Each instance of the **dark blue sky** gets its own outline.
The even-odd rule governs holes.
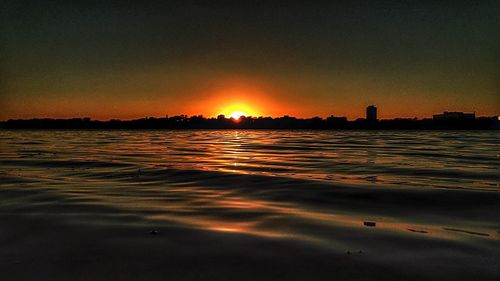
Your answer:
[[[0,23],[1,57],[0,63],[1,119],[40,116],[64,117],[73,116],[88,116],[96,118],[129,118],[180,113],[214,115],[235,104],[245,104],[256,113],[267,115],[325,116],[332,114],[354,118],[362,115],[365,104],[374,103],[379,106],[382,117],[423,117],[442,110],[476,111],[481,115],[491,115],[500,113],[500,1],[363,1],[245,1],[22,1],[3,1]]]

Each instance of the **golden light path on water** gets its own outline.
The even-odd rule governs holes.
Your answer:
[[[499,234],[490,220],[478,221],[468,218],[467,209],[474,208],[476,213],[483,207],[486,215],[491,208],[486,205],[477,207],[475,196],[485,201],[490,183],[499,182],[495,156],[490,156],[496,138],[494,134],[480,132],[474,136],[432,132],[416,135],[387,132],[375,135],[364,132],[212,131],[191,131],[173,132],[163,131],[137,132],[72,132],[27,132],[15,138],[17,142],[0,141],[11,149],[1,152],[5,174],[35,181],[21,184],[28,189],[42,186],[46,190],[86,204],[114,207],[154,221],[177,224],[184,227],[209,231],[303,241],[338,249],[344,247],[341,237],[363,232],[396,234],[411,237],[424,237],[454,241],[463,239],[484,240],[499,240]],[[449,144],[461,147],[461,158],[453,158],[457,150]],[[376,227],[364,226],[365,221],[376,222]],[[467,159],[472,159],[477,165],[470,166]],[[468,187],[468,192],[452,189]],[[433,166],[440,172],[434,174]]]

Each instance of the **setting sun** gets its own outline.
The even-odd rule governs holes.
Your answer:
[[[238,119],[242,116],[246,116],[246,114],[245,113],[240,111],[235,111],[237,112],[233,112],[230,116],[230,118],[232,118],[236,120],[240,120]]]
[[[248,101],[233,101],[235,102],[230,102],[223,105],[217,110],[218,114],[222,114],[229,117],[229,118],[233,118],[235,120],[239,120],[241,116],[249,117],[250,116],[259,116],[261,113],[257,110],[257,106]]]

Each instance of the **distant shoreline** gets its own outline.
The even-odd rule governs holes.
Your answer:
[[[61,129],[89,130],[96,129],[122,129],[126,130],[159,129],[179,130],[194,129],[247,129],[312,130],[500,130],[500,122],[499,117],[480,117],[472,119],[411,119],[403,118],[376,120],[358,119],[350,121],[345,117],[337,117],[331,116],[327,118],[314,117],[310,118],[298,118],[286,116],[277,118],[265,117],[242,117],[237,120],[220,116],[216,118],[205,118],[201,116],[191,116],[182,115],[173,117],[157,118],[152,117],[130,120],[122,120],[114,119],[106,121],[94,120],[87,118],[54,119],[50,118],[18,119],[12,119],[0,122],[0,129],[42,129],[46,130]]]

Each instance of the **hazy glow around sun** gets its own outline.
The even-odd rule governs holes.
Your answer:
[[[242,116],[247,116],[245,117],[253,116],[257,116],[260,114],[256,109],[256,107],[247,102],[232,102],[234,103],[229,103],[224,105],[218,110],[219,114],[223,114],[229,118],[234,118],[232,119],[237,120]]]
[[[238,120],[241,116],[245,116],[247,115],[243,112],[239,111],[234,111],[236,112],[231,113],[230,118],[232,118],[236,120]]]

